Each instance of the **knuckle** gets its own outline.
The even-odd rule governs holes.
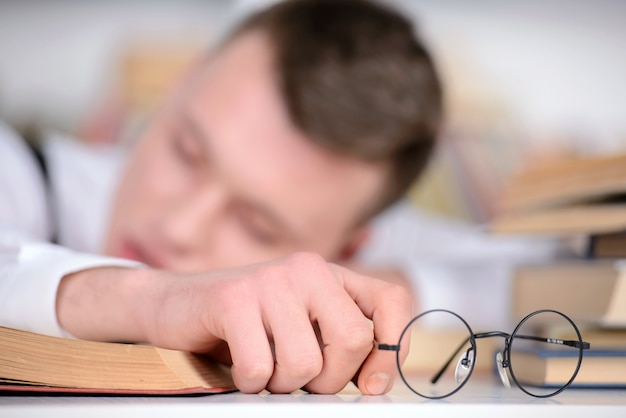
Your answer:
[[[374,333],[372,328],[368,322],[366,324],[355,326],[350,329],[346,329],[346,332],[342,333],[340,344],[342,345],[347,352],[354,353],[360,353],[365,351],[369,352],[374,342]]]
[[[305,387],[309,392],[317,394],[335,394],[342,390],[346,385],[349,381],[349,379],[344,379],[331,382],[327,381],[314,381],[309,383]]]
[[[286,276],[283,271],[282,266],[270,265],[266,265],[259,268],[255,271],[255,279],[257,280],[256,284],[262,288],[266,287],[272,288],[280,283]]]
[[[320,352],[316,354],[303,354],[286,360],[284,366],[288,371],[289,375],[296,378],[303,378],[309,380],[318,375],[322,371],[323,365],[323,360]]]
[[[248,285],[244,281],[238,280],[231,280],[221,283],[217,291],[220,297],[216,300],[220,303],[220,310],[225,314],[230,313],[233,311],[237,312],[244,304],[250,300],[250,290]]]
[[[248,382],[256,382],[261,381],[265,382],[269,380],[273,374],[274,366],[271,362],[256,362],[252,363],[245,363],[235,366],[237,369],[236,375],[242,380]]]
[[[382,290],[381,294],[383,294],[385,299],[391,304],[403,307],[410,306],[412,302],[412,296],[410,291],[405,287],[401,285],[386,282]]]
[[[290,274],[289,267],[281,264],[277,265],[267,265],[260,269],[255,277],[255,296],[262,298],[266,301],[271,300],[275,301],[280,300],[283,302],[293,300],[294,295],[297,291],[298,286],[293,274]]]
[[[312,252],[306,252],[302,251],[291,254],[288,258],[288,262],[293,266],[297,268],[305,268],[318,270],[323,268],[327,268],[327,263],[324,258],[317,254]]]

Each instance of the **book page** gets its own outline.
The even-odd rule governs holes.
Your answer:
[[[169,369],[190,387],[227,388],[234,388],[234,384],[229,373],[222,368],[214,361],[196,354],[160,348],[155,349]]]

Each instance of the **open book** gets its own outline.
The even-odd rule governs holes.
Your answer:
[[[235,390],[229,374],[222,366],[201,355],[143,345],[94,342],[60,338],[0,327],[0,391],[11,391],[77,393],[166,395],[219,393]]]

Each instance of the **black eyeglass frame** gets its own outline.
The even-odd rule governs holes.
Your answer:
[[[509,370],[511,377],[518,388],[528,395],[538,398],[545,398],[555,396],[570,386],[575,379],[580,369],[582,363],[584,350],[590,348],[590,344],[583,341],[579,328],[570,318],[561,312],[550,309],[537,310],[527,315],[520,321],[511,334],[497,331],[474,333],[467,321],[454,312],[444,309],[432,309],[415,316],[404,328],[396,345],[379,343],[377,346],[379,350],[395,351],[397,368],[400,376],[405,385],[413,392],[419,396],[431,399],[440,399],[448,397],[458,392],[470,378],[474,369],[475,361],[471,362],[471,367],[467,375],[457,388],[446,394],[437,396],[429,396],[416,391],[407,380],[402,371],[402,364],[400,358],[400,347],[402,340],[415,321],[430,313],[439,312],[449,313],[459,319],[465,326],[469,332],[468,338],[463,341],[438,372],[431,378],[431,382],[435,384],[464,346],[469,342],[470,346],[466,352],[474,351],[474,359],[478,358],[476,339],[494,337],[499,336],[505,338],[505,346],[503,352],[502,367]],[[548,394],[537,394],[529,392],[518,381],[510,361],[511,343],[516,338],[527,339],[554,344],[571,346],[579,349],[578,361],[571,378],[561,387],[555,391]],[[578,338],[577,340],[565,340],[523,335],[517,335],[520,329],[530,318],[543,313],[554,313],[564,318],[574,329]]]

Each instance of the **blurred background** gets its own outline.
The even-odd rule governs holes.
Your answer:
[[[607,153],[626,150],[626,2],[618,0],[531,0],[527,1],[399,0],[391,2],[413,18],[437,61],[446,89],[447,117],[438,154],[425,177],[411,192],[411,200],[421,207],[445,216],[475,222],[486,221],[498,211],[498,194],[511,175],[522,167],[539,164],[556,156]],[[128,140],[153,110],[178,74],[195,55],[214,44],[236,21],[255,8],[271,2],[263,1],[180,0],[176,1],[66,0],[1,0],[0,5],[0,119],[23,131],[39,126],[60,130],[88,142],[109,143]]]

